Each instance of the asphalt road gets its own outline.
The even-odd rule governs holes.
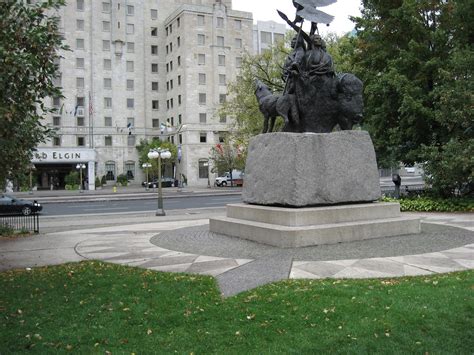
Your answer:
[[[112,213],[124,213],[149,212],[156,211],[157,207],[157,199],[146,199],[142,200],[99,201],[62,203],[43,203],[43,211],[40,213],[44,216],[73,215]],[[195,208],[210,208],[223,207],[227,204],[241,202],[241,195],[232,195],[228,196],[197,196],[174,198],[163,198],[164,210],[194,209]]]

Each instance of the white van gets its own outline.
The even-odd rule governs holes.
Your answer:
[[[215,181],[215,185],[220,187],[231,186],[231,180],[230,173],[227,171],[224,175],[217,177]],[[234,186],[242,186],[243,184],[243,174],[241,171],[237,170],[233,170],[232,173],[232,181]]]

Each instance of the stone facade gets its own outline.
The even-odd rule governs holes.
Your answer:
[[[252,13],[231,10],[231,1],[205,0],[145,0],[141,1],[109,0],[104,1],[74,0],[58,11],[65,40],[72,50],[63,52],[59,65],[61,74],[56,83],[63,88],[64,99],[51,99],[51,105],[57,107],[58,113],[47,118],[47,123],[58,129],[58,138],[39,147],[40,149],[53,148],[59,152],[77,148],[92,149],[96,152],[95,175],[116,179],[117,175],[128,173],[134,183],[140,183],[144,178],[135,146],[143,139],[159,138],[181,145],[183,156],[178,168],[180,173],[186,175],[189,185],[198,186],[208,184],[204,172],[199,173],[199,164],[208,159],[210,148],[219,140],[220,132],[228,130],[229,121],[216,117],[217,107],[226,94],[226,84],[235,78],[242,53],[252,48]],[[205,74],[205,84],[199,84],[200,74]],[[89,181],[89,187],[93,189],[93,182]],[[201,63],[203,53],[206,61]]]

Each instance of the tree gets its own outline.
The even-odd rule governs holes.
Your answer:
[[[379,164],[385,168],[402,162],[409,164],[441,158],[445,163],[431,165],[431,182],[436,184],[438,172],[441,179],[442,173],[432,168],[454,163],[446,160],[456,151],[462,155],[465,147],[471,152],[474,135],[472,109],[474,105],[473,77],[474,59],[473,53],[474,27],[470,15],[474,10],[474,2],[465,0],[452,1],[440,0],[363,0],[362,16],[355,19],[357,32],[356,49],[353,53],[352,62],[356,72],[365,84],[365,97],[366,111],[364,117],[364,125],[370,131],[376,150]],[[468,171],[473,169],[472,161],[463,160],[463,169]],[[462,182],[457,182],[464,186],[473,186],[468,173]]]
[[[173,169],[173,165],[177,158],[177,147],[173,144],[166,141],[162,141],[158,139],[154,139],[150,141],[145,140],[141,140],[139,145],[136,147],[139,154],[139,160],[140,168],[142,168],[143,163],[150,163],[152,166],[148,171],[151,176],[163,176],[167,170],[171,177]],[[164,149],[168,149],[171,153],[171,158],[162,160],[162,170],[161,174],[158,173],[158,164],[157,159],[149,159],[148,154],[151,149],[157,149],[159,148]]]
[[[223,143],[220,143],[211,148],[210,158],[213,162],[213,167],[212,172],[218,172],[220,173],[229,171],[231,179],[231,187],[232,185],[232,170],[244,170],[246,158],[246,150],[242,142],[239,142],[229,137],[226,137]]]
[[[49,97],[61,97],[61,90],[53,85],[53,80],[58,74],[58,67],[55,63],[59,60],[59,51],[69,49],[62,42],[62,37],[58,29],[59,17],[49,14],[64,5],[64,0],[49,0],[32,5],[28,5],[23,1],[5,1],[0,7],[0,152],[0,167],[0,187],[3,188],[7,179],[16,180],[27,171],[31,158],[32,152],[38,144],[42,143],[54,136],[54,132],[42,122],[47,113],[55,111],[47,106],[45,99]]]

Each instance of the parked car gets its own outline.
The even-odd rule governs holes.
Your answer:
[[[231,184],[231,179],[230,174],[231,173],[227,172],[222,176],[220,176],[216,178],[215,183],[216,186],[223,187],[230,186]],[[232,173],[232,182],[234,186],[242,186],[243,184],[243,172],[242,172],[238,170],[233,170]]]
[[[0,195],[0,214],[22,214],[26,216],[32,214],[36,213],[41,211],[43,207],[36,201],[29,201],[21,199],[16,198],[5,194]]]
[[[170,177],[165,177],[161,179],[162,185],[162,187],[172,187],[174,184],[174,179]],[[157,188],[158,186],[158,178],[154,178],[148,182],[148,187],[151,188]],[[144,182],[142,182],[142,186],[145,187],[147,183],[146,181]]]

